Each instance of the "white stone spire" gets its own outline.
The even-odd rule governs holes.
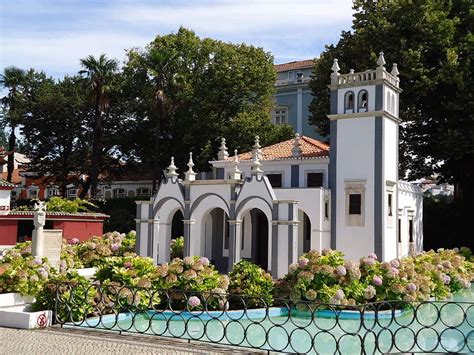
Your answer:
[[[302,152],[301,145],[301,138],[299,133],[296,133],[295,135],[295,139],[293,140],[292,155],[294,157],[298,157],[300,156]]]
[[[399,74],[398,67],[397,68],[397,63],[393,63],[392,72],[391,70],[391,75],[395,76],[396,78]]]
[[[333,61],[333,65],[332,65],[331,69],[333,73],[338,74],[338,73],[340,70],[340,68],[338,64],[338,59],[334,59]]]
[[[338,64],[338,59],[334,59],[333,64],[331,68],[332,72],[331,75],[331,84],[338,84],[338,80],[340,73],[339,75],[340,68]]]
[[[233,164],[233,168],[231,169],[229,178],[232,180],[240,180],[241,178],[241,171],[238,167],[239,164],[238,153],[237,149],[234,150]]]
[[[189,155],[189,160],[187,164],[188,168],[189,168],[185,173],[185,181],[195,181],[196,179],[196,174],[193,170],[193,166],[195,165],[193,162],[192,156],[192,152],[190,152]]]
[[[223,138],[221,139],[221,143],[218,154],[218,160],[227,160],[229,156],[226,145],[226,140],[227,139]]]
[[[384,67],[386,63],[386,62],[384,58],[384,54],[382,50],[379,54],[379,57],[376,63],[378,66],[379,67]]]
[[[252,152],[253,154],[253,159],[251,167],[251,175],[254,176],[262,176],[263,174],[263,170],[261,169],[261,165],[262,165],[260,161],[261,155],[261,147],[259,143],[259,136],[255,136],[255,143],[253,147],[254,148]]]
[[[255,155],[258,155],[258,159],[260,159],[262,154],[260,147],[261,148],[259,141],[259,136],[257,135],[256,134],[255,139],[252,152],[253,157],[255,157]]]
[[[169,167],[168,165],[166,177],[169,178],[174,179],[178,177],[179,175],[176,171],[178,170],[176,166],[175,165],[174,161],[174,157],[171,157],[171,161]]]

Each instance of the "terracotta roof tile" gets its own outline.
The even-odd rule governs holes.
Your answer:
[[[281,72],[290,70],[301,69],[312,68],[314,64],[314,60],[313,59],[309,59],[307,60],[295,61],[287,63],[280,64],[274,65],[275,69],[277,72]]]
[[[261,160],[263,161],[267,160],[294,159],[317,158],[325,158],[329,156],[329,146],[315,139],[305,136],[301,136],[301,145],[300,145],[302,152],[299,157],[293,157],[292,152],[294,139],[287,140],[273,145],[261,148],[262,154]],[[243,161],[252,159],[252,152],[246,152],[238,155],[239,160]]]

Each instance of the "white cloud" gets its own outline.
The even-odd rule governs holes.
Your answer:
[[[124,60],[124,50],[133,47],[142,47],[153,40],[154,36],[177,31],[180,25],[193,29],[199,36],[216,38],[220,40],[257,45],[273,53],[277,62],[311,58],[319,55],[325,44],[336,42],[342,29],[349,30],[352,17],[352,0],[329,0],[219,1],[191,2],[175,0],[170,4],[160,0],[147,3],[121,0],[94,2],[94,6],[81,3],[60,2],[60,6],[55,7],[55,1],[43,0],[40,5],[35,1],[28,6],[29,0],[22,0],[21,6],[12,6],[0,16],[2,24],[0,69],[8,65],[41,69],[57,76],[67,73],[76,73],[79,68],[79,59],[90,54],[97,55],[101,53]]]

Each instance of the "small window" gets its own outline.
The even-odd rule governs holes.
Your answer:
[[[411,218],[409,221],[409,242],[413,242],[414,241],[413,238],[413,221]]]
[[[354,106],[354,94],[351,92],[347,92],[345,98],[345,109],[348,110],[353,110]]]
[[[150,190],[151,189],[142,187],[137,189],[137,196],[149,196],[150,194]]]
[[[398,222],[398,242],[401,242],[402,241],[402,237],[401,234],[402,236],[401,225],[401,220],[399,217]]]
[[[297,82],[302,82],[304,78],[304,74],[301,72],[297,72],[296,75],[297,78]]]
[[[272,187],[277,188],[283,187],[282,186],[282,174],[267,174],[266,176],[268,179]]]
[[[389,193],[388,196],[388,216],[393,216],[392,205],[393,205],[392,196],[393,196],[392,193]]]
[[[125,189],[123,188],[115,188],[117,189],[113,189],[113,193],[114,197],[118,198],[123,197],[127,196],[126,195]]]
[[[67,190],[67,195],[69,198],[73,198],[77,197],[77,189],[73,188]]]
[[[364,90],[360,92],[359,95],[358,105],[359,109],[367,109],[368,99],[367,91]]]
[[[325,215],[325,219],[328,219],[329,217],[329,202],[327,201],[325,201],[324,209],[325,213],[324,211]]]
[[[323,185],[323,173],[308,173],[307,176],[307,187],[322,187]]]
[[[29,195],[31,199],[37,199],[38,197],[38,190],[34,189],[36,190],[31,190],[29,191]]]
[[[291,81],[295,80],[295,71],[288,71],[288,80]]]
[[[288,110],[286,109],[276,109],[274,112],[274,123],[277,125],[284,125],[288,123]]]
[[[361,213],[361,207],[362,195],[360,194],[350,194],[349,197],[349,214],[352,215],[360,215]]]

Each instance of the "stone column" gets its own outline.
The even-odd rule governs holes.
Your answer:
[[[152,230],[150,224],[150,218],[152,218],[150,211],[152,210],[153,205],[153,201],[136,201],[137,207],[136,230],[136,252],[138,255],[146,257],[151,256]]]
[[[229,220],[229,256],[228,260],[229,264],[228,270],[229,272],[233,270],[233,265],[241,260],[241,246],[242,224],[242,220]]]
[[[183,219],[184,229],[184,253],[183,251],[184,256],[197,256],[201,253],[199,251],[200,249],[200,241],[196,238],[199,234],[199,232],[195,230],[201,226],[195,224],[195,220],[191,219]]]
[[[154,260],[155,264],[159,264],[171,261],[170,260],[170,246],[171,242],[170,240],[172,223],[161,222],[160,220],[153,219],[153,224],[152,243],[151,254]]]

